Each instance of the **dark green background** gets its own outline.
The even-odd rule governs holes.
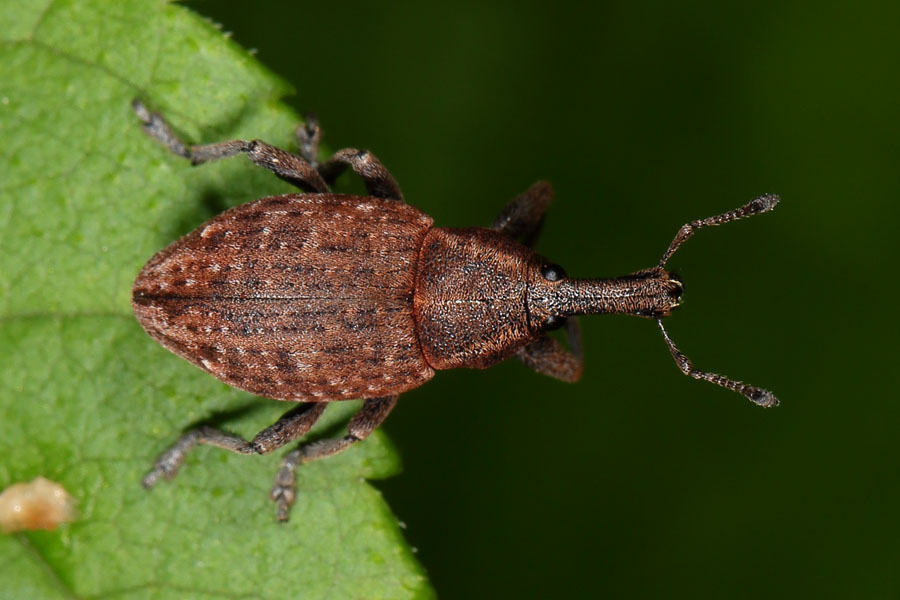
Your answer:
[[[410,201],[450,227],[488,223],[508,199],[541,177],[552,181],[558,194],[538,249],[578,276],[613,276],[653,265],[681,223],[731,209],[766,191],[783,195],[775,213],[698,235],[669,263],[687,282],[686,304],[668,321],[672,335],[697,365],[773,389],[784,404],[765,411],[726,391],[680,375],[651,321],[625,317],[595,317],[584,322],[587,369],[582,383],[570,386],[533,374],[515,362],[486,371],[450,371],[404,397],[385,427],[404,457],[405,474],[380,484],[442,597],[896,597],[900,594],[897,457],[898,382],[895,308],[900,135],[900,4],[768,2],[746,4],[642,2],[600,3],[586,10],[581,3],[389,4],[255,2],[192,2],[297,88],[296,109],[318,112],[329,146],[371,148],[395,174]]]

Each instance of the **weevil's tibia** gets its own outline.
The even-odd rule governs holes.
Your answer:
[[[684,374],[696,379],[701,379],[739,393],[757,405],[764,407],[773,407],[779,404],[778,399],[768,390],[750,385],[713,373],[698,370],[694,367],[689,359],[677,348],[664,327],[661,319],[657,318],[656,321],[667,345],[678,367]]]
[[[704,219],[698,220],[685,224],[678,232],[660,261],[658,267],[663,268],[674,252],[698,230],[704,227],[724,224],[736,220],[764,213],[770,211],[780,200],[778,196],[773,194],[768,194],[759,197],[741,207],[726,213]]]

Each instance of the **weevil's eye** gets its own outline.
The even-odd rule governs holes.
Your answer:
[[[566,277],[566,273],[562,267],[556,264],[548,264],[541,267],[541,275],[548,281],[554,282],[562,279]]]
[[[566,318],[551,315],[543,324],[543,331],[550,331],[558,329],[563,326],[566,322]]]

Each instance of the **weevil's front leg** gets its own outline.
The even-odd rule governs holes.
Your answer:
[[[576,318],[569,318],[566,323],[566,335],[569,346],[568,350],[555,339],[545,334],[534,342],[518,351],[516,356],[528,367],[540,373],[568,382],[575,382],[579,380],[582,374],[584,366],[579,323]]]
[[[296,479],[296,468],[301,464],[337,454],[347,449],[357,442],[366,439],[385,419],[395,406],[397,400],[396,396],[367,399],[360,410],[348,423],[347,435],[341,438],[318,441],[301,445],[298,449],[291,452],[286,456],[278,473],[270,495],[277,505],[277,518],[281,521],[288,520],[290,508],[296,497],[295,483]]]
[[[174,154],[191,160],[192,164],[196,165],[215,160],[245,154],[257,165],[269,170],[277,176],[307,192],[322,193],[328,192],[329,188],[315,167],[303,158],[259,140],[234,140],[209,145],[191,146],[185,144],[177,137],[161,115],[150,112],[140,100],[134,100],[132,106],[143,123],[143,130]]]
[[[186,432],[170,448],[160,455],[153,467],[142,481],[143,486],[148,489],[154,486],[161,478],[171,479],[176,475],[188,452],[197,445],[206,444],[215,446],[241,454],[267,454],[293,441],[307,433],[323,413],[326,405],[322,403],[307,403],[298,406],[285,413],[277,422],[260,432],[249,442],[240,436],[226,432],[211,426],[201,426]]]
[[[551,184],[545,181],[540,181],[532,185],[528,190],[511,201],[492,222],[491,228],[519,240],[529,247],[533,247],[539,235],[546,211],[553,199],[553,190]]]

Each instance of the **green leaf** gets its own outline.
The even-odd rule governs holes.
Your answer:
[[[56,530],[0,535],[0,595],[11,598],[178,597],[420,598],[434,595],[381,494],[364,480],[385,477],[400,469],[397,454],[380,433],[336,458],[304,466],[298,472],[298,500],[288,524],[277,524],[268,493],[282,454],[247,458],[204,446],[191,454],[178,478],[146,492],[139,481],[157,455],[192,423],[223,414],[232,430],[249,437],[275,420],[287,406],[233,390],[161,348],[143,333],[130,313],[129,286],[143,263],[161,248],[226,207],[291,188],[243,158],[193,169],[144,135],[129,105],[135,96],[167,115],[176,129],[195,142],[254,137],[290,147],[298,116],[279,102],[292,89],[229,40],[217,28],[183,8],[160,1],[45,0],[41,2],[0,1],[0,274],[0,487],[42,476],[61,483],[78,501],[79,519]],[[314,435],[335,434],[359,403],[332,404]]]

